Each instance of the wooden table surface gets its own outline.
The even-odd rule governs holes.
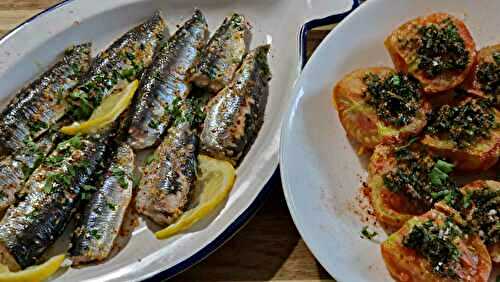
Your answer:
[[[273,183],[272,191],[262,207],[246,226],[224,245],[203,261],[171,280],[174,281],[266,281],[270,280],[313,281],[331,281],[332,279],[328,274],[314,258],[299,235],[293,223],[285,202],[280,181]],[[59,0],[0,0],[0,34],[7,32],[28,18],[52,5],[56,4]],[[311,33],[309,39],[310,52],[322,40],[328,31],[317,31]]]

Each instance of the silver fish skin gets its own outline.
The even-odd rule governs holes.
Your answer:
[[[228,85],[232,79],[243,58],[247,52],[251,37],[250,26],[243,15],[234,13],[230,16],[225,18],[222,24],[215,32],[203,50],[199,60],[194,68],[190,70],[191,76],[190,80],[200,87],[207,88],[215,94],[224,87]]]
[[[130,82],[141,77],[143,70],[147,68],[152,62],[155,51],[163,38],[166,25],[160,14],[157,12],[149,19],[128,31],[98,55],[92,64],[87,76],[83,79],[81,84],[65,98],[72,105],[70,113],[74,120],[83,120],[88,118],[92,112],[100,103],[103,98],[111,94],[116,89],[122,88]]]
[[[89,69],[90,61],[91,43],[85,43],[67,49],[62,57],[48,70],[39,77],[17,93],[0,115],[0,151],[5,155],[19,150],[23,148],[27,139],[34,140],[63,117],[68,108],[68,105],[63,97],[67,96],[82,78]]]
[[[267,100],[268,81],[272,78],[267,61],[267,57],[270,47],[269,45],[264,45],[256,48],[245,57],[241,66],[238,70],[233,81],[210,100],[207,106],[206,115],[202,132],[200,136],[201,150],[205,153],[215,158],[227,160],[234,164],[238,163],[245,151],[250,146],[258,132],[263,121],[263,117]]]
[[[159,51],[155,56],[154,62],[145,73],[140,85],[137,96],[130,112],[130,117],[128,143],[135,149],[143,149],[152,146],[159,141],[160,137],[169,125],[171,117],[167,109],[175,99],[183,99],[188,96],[190,89],[190,85],[187,81],[187,70],[192,67],[207,39],[208,35],[208,27],[205,18],[199,10],[196,10],[193,16],[185,22]]]
[[[136,208],[139,213],[148,217],[156,223],[160,225],[166,225],[170,224],[178,218],[183,212],[188,202],[190,193],[193,188],[196,172],[197,137],[189,122],[182,122],[170,128],[164,140],[155,151],[153,159],[150,163],[145,166],[136,199]]]
[[[114,242],[120,230],[124,217],[126,211],[132,198],[133,180],[133,174],[135,157],[133,150],[126,144],[117,147],[114,158],[106,172],[103,180],[97,187],[97,191],[93,194],[89,202],[86,206],[79,224],[75,231],[70,252],[71,258],[73,265],[78,265],[98,261],[102,261],[108,257],[114,245]]]
[[[12,270],[24,269],[36,263],[45,250],[54,243],[64,230],[77,208],[83,187],[92,177],[104,155],[111,134],[105,133],[84,137],[74,137],[59,144],[56,149],[35,171],[27,181],[24,188],[28,192],[25,199],[20,201],[18,205],[9,208],[0,223],[0,263],[7,265]]]
[[[17,195],[21,190],[25,181],[38,166],[42,161],[55,147],[62,135],[57,132],[50,132],[50,131],[43,134],[37,142],[29,140],[25,147],[19,151],[0,160],[0,214],[10,206],[16,202]]]

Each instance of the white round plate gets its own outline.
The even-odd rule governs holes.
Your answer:
[[[350,143],[339,121],[337,113],[332,104],[332,90],[335,83],[349,72],[358,68],[372,66],[393,66],[383,44],[385,37],[400,24],[415,17],[441,11],[450,13],[465,20],[472,33],[478,48],[491,44],[500,43],[500,18],[497,13],[500,9],[500,1],[480,0],[473,1],[465,0],[409,0],[403,1],[381,0],[369,0],[354,11],[329,34],[317,49],[307,64],[295,86],[292,104],[282,128],[280,160],[281,176],[288,205],[297,228],[310,249],[329,273],[339,281],[388,281],[390,277],[384,265],[380,252],[380,242],[386,238],[384,231],[376,229],[379,234],[374,242],[360,238],[360,232],[367,223],[362,221],[363,208],[358,207],[358,192],[367,174],[365,169],[366,163],[357,156],[355,149]]]
[[[134,233],[129,243],[119,254],[105,263],[80,269],[70,269],[59,274],[54,280],[61,281],[138,281],[158,275],[155,279],[171,277],[207,256],[235,233],[253,213],[261,200],[263,188],[277,167],[278,161],[279,132],[283,115],[291,97],[292,87],[299,70],[297,36],[301,25],[309,20],[348,10],[352,4],[350,0],[335,1],[327,0],[258,0],[252,1],[234,0],[131,0],[113,1],[91,0],[67,0],[34,17],[0,39],[0,84],[2,88],[0,99],[4,99],[42,71],[69,45],[89,41],[93,43],[93,55],[107,46],[121,34],[153,14],[154,10],[160,10],[168,23],[170,33],[174,32],[177,25],[186,20],[196,7],[202,10],[209,24],[210,31],[214,31],[226,15],[234,11],[245,14],[253,26],[252,47],[265,43],[272,43],[270,64],[273,75],[264,124],[254,145],[237,171],[237,180],[228,200],[221,209],[186,232],[162,241],[157,240],[143,222]]]

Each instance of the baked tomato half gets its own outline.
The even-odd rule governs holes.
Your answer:
[[[500,156],[500,112],[492,106],[488,100],[468,98],[454,106],[450,105],[444,105],[434,112],[430,119],[424,136],[421,142],[436,154],[443,156],[453,161],[457,169],[467,171],[480,171],[485,170],[493,166],[498,160]]]
[[[373,148],[387,137],[395,137],[404,138],[418,134],[425,127],[428,113],[431,109],[430,104],[424,100],[419,83],[413,77],[397,72],[391,68],[381,67],[375,67],[357,70],[347,75],[335,85],[333,92],[333,99],[339,115],[340,120],[349,137],[367,148]]]
[[[444,199],[451,200],[458,191],[458,186],[447,176],[453,169],[453,165],[428,153],[422,145],[415,138],[406,143],[395,140],[388,140],[376,147],[369,163],[368,170],[369,174],[368,181],[371,203],[378,221],[391,228],[399,228],[408,220],[416,215],[420,215],[431,209],[435,203]]]
[[[429,282],[436,281],[488,281],[492,266],[491,260],[485,245],[477,235],[466,234],[459,226],[454,223],[451,217],[439,211],[433,209],[422,215],[411,219],[399,230],[391,235],[381,246],[382,256],[391,276],[397,281]]]
[[[426,93],[435,93],[453,89],[465,80],[475,64],[476,57],[475,44],[471,35],[464,22],[455,17],[445,13],[436,13],[427,16],[413,19],[405,23],[391,33],[386,39],[384,44],[390,55],[397,70],[413,74],[421,82]]]
[[[491,258],[493,262],[500,263],[500,228],[498,224],[500,221],[500,182],[491,180],[478,180],[462,187],[461,191],[464,196],[464,202],[461,213],[467,223],[481,238],[488,248]]]
[[[493,103],[497,108],[500,107],[500,44],[483,48],[478,52],[477,59],[478,62],[472,77],[472,84],[469,92],[473,94],[484,98],[491,99]]]

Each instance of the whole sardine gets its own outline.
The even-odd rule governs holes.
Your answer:
[[[54,148],[61,136],[61,134],[56,131],[47,131],[35,143],[28,138],[26,146],[13,154],[6,157],[0,161],[0,213],[16,202],[16,197],[22,188],[25,181],[38,166],[42,161]]]
[[[166,225],[171,223],[182,214],[188,202],[190,191],[192,190],[195,179],[196,169],[196,161],[197,137],[189,122],[182,122],[168,129],[168,134],[160,145],[155,151],[152,160],[144,169],[138,193],[136,199],[136,207],[138,212],[150,218],[159,225]]]
[[[76,209],[84,186],[94,173],[98,164],[102,159],[111,133],[107,132],[85,137],[74,137],[59,144],[55,150],[30,177],[24,187],[27,191],[26,198],[17,205],[8,209],[0,224],[0,263],[8,265],[11,270],[23,269],[36,263],[41,254],[54,242],[63,231]]]
[[[97,186],[97,190],[93,195],[86,207],[78,227],[75,231],[70,252],[72,259],[73,265],[77,265],[94,261],[100,261],[106,259],[109,255],[122,224],[125,213],[132,197],[133,180],[132,179],[133,174],[135,157],[131,148],[127,145],[122,145],[117,148],[112,162],[104,175],[103,181]]]
[[[221,26],[216,31],[203,50],[198,63],[190,72],[192,73],[191,79],[198,87],[206,87],[215,93],[229,84],[248,49],[251,35],[250,32],[250,26],[243,16],[235,13],[230,16],[225,18]]]
[[[139,78],[143,70],[151,64],[154,52],[162,37],[165,29],[165,24],[158,12],[152,18],[130,30],[113,43],[108,49],[100,53],[92,64],[89,72],[82,82],[75,90],[71,92],[67,98],[72,107],[70,112],[74,120],[79,120],[88,119],[94,108],[98,106],[103,98],[113,92],[114,89],[119,88],[134,80]]]
[[[267,100],[267,88],[271,75],[267,61],[267,57],[270,47],[269,45],[264,45],[256,48],[247,55],[230,85],[219,92],[216,96],[212,98],[207,107],[207,115],[204,122],[204,126],[200,137],[201,141],[201,150],[215,158],[227,160],[237,164],[240,159],[247,148],[251,144],[261,125],[263,120],[263,116]]]
[[[168,110],[175,98],[181,99],[186,98],[190,91],[190,86],[186,79],[187,70],[191,67],[199,55],[201,49],[206,41],[208,34],[208,27],[205,19],[199,10],[196,10],[193,16],[182,26],[177,31],[168,41],[164,47],[155,56],[154,62],[146,72],[139,88],[138,93],[130,112],[130,118],[128,143],[135,149],[142,149],[154,145],[170,123],[171,115]]]
[[[12,153],[24,147],[26,143],[33,140],[55,124],[64,115],[67,110],[68,106],[63,97],[67,96],[80,80],[84,74],[88,71],[90,62],[90,43],[69,47],[65,52],[62,58],[57,62],[47,71],[29,85],[21,90],[10,102],[3,111],[0,118],[0,151],[4,154]]]

